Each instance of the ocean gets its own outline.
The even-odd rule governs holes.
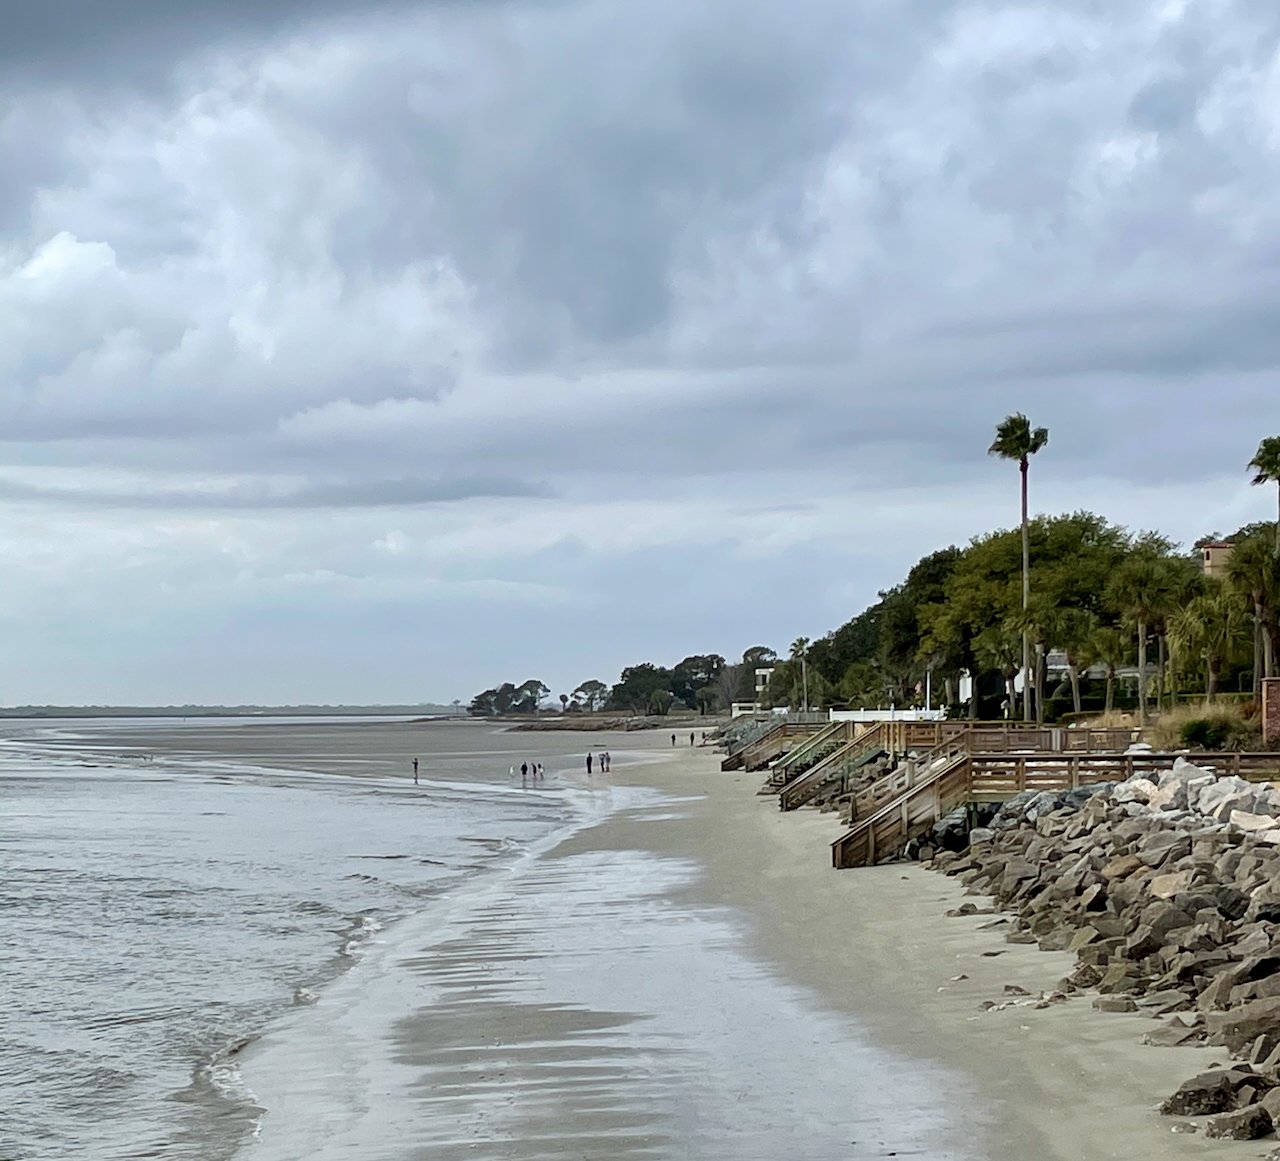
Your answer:
[[[312,1005],[320,991],[360,960],[380,931],[441,895],[509,863],[532,845],[576,823],[588,807],[576,778],[583,742],[577,735],[517,735],[475,724],[415,726],[395,723],[258,720],[11,722],[0,726],[0,1074],[0,1161],[47,1161],[159,1157],[214,1161],[235,1157],[255,1138],[262,1111],[240,1074],[240,1053],[285,1013]],[[523,760],[545,763],[546,781],[524,785],[509,772]],[[414,786],[408,768],[412,756],[421,757],[421,785]]]

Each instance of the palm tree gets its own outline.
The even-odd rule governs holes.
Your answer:
[[[1165,571],[1160,558],[1148,553],[1143,553],[1127,558],[1113,574],[1106,590],[1107,601],[1134,629],[1137,637],[1139,710],[1141,724],[1148,724],[1147,679],[1147,642],[1149,627],[1164,606]]]
[[[1251,482],[1254,486],[1266,483],[1276,483],[1280,490],[1280,437],[1267,437],[1262,440],[1253,458],[1248,466],[1256,472]],[[1280,558],[1280,518],[1278,518],[1275,533],[1275,555]]]
[[[1022,596],[1022,606],[1025,614],[1030,602],[1028,499],[1028,474],[1030,457],[1046,446],[1049,436],[1048,428],[1032,428],[1026,416],[1019,412],[1005,418],[997,427],[995,439],[988,450],[988,454],[1018,462],[1021,481]],[[1022,668],[1024,703],[1024,720],[1030,721],[1032,717],[1030,683],[1028,679],[1029,659],[1029,638],[1024,630],[1022,641]]]
[[[976,661],[987,669],[997,669],[1005,682],[1008,712],[1011,717],[1016,705],[1016,680],[1019,670],[1018,664],[1020,641],[1018,633],[1012,626],[996,625],[985,629],[975,637],[973,644]],[[975,689],[977,684],[975,672],[973,681]],[[1020,640],[1025,643],[1025,634]]]
[[[1185,658],[1199,660],[1204,666],[1206,703],[1213,702],[1222,668],[1241,651],[1248,639],[1248,621],[1244,609],[1235,592],[1220,586],[1218,590],[1195,598],[1172,618],[1169,625],[1170,637],[1175,653]]]
[[[1277,610],[1280,605],[1280,565],[1271,546],[1263,536],[1255,534],[1236,543],[1227,564],[1227,583],[1238,594],[1252,602],[1255,628],[1255,694],[1259,692],[1256,682],[1258,678],[1273,676],[1277,630]]]
[[[1094,664],[1104,665],[1106,671],[1104,710],[1109,713],[1114,709],[1114,693],[1118,668],[1132,656],[1128,653],[1129,643],[1126,635],[1114,627],[1104,626],[1096,629],[1081,652],[1081,661],[1086,668]]]
[[[1072,690],[1073,710],[1078,714],[1082,712],[1080,685],[1080,671],[1088,654],[1090,644],[1098,627],[1097,617],[1089,611],[1077,608],[1059,608],[1051,611],[1047,618],[1046,631],[1050,642],[1063,650],[1066,656],[1068,675]]]
[[[791,659],[800,661],[802,674],[803,696],[803,710],[807,713],[809,708],[808,693],[807,662],[807,650],[810,644],[810,639],[803,637],[799,637],[791,645]]]

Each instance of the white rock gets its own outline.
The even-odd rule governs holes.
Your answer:
[[[1258,842],[1280,846],[1280,827],[1274,827],[1271,829],[1254,832],[1254,837]]]
[[[1253,786],[1237,776],[1218,778],[1215,783],[1202,789],[1197,798],[1196,809],[1201,813],[1223,822],[1228,821],[1233,810],[1249,811],[1254,804],[1255,794]]]
[[[1153,810],[1185,810],[1188,805],[1187,786],[1185,782],[1177,779],[1170,779],[1167,784],[1162,777],[1161,783],[1148,798],[1148,805]]]
[[[1113,800],[1118,803],[1131,803],[1136,802],[1147,803],[1157,789],[1156,784],[1145,778],[1133,778],[1117,784],[1113,792]]]
[[[1229,823],[1239,829],[1250,832],[1270,830],[1276,828],[1276,819],[1270,815],[1253,813],[1237,809],[1230,812]]]
[[[1142,754],[1151,753],[1153,749],[1152,745],[1147,742],[1132,742],[1124,752],[1127,754]]]

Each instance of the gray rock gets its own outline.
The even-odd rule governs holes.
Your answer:
[[[1252,1104],[1236,1111],[1215,1117],[1207,1123],[1204,1132],[1205,1138],[1217,1138],[1239,1140],[1255,1140],[1267,1135],[1273,1131],[1273,1123],[1271,1113],[1262,1104]]]

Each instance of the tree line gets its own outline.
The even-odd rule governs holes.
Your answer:
[[[607,712],[664,716],[674,710],[690,710],[705,714],[727,711],[733,702],[755,699],[755,668],[774,664],[777,654],[767,646],[754,646],[744,651],[740,662],[730,663],[720,654],[690,655],[671,667],[645,662],[625,668],[612,686],[597,679],[586,680],[571,692],[558,694],[559,710],[566,713]],[[469,711],[473,716],[492,716],[506,714],[530,714],[557,708],[546,684],[532,679],[519,685],[509,683],[481,692],[470,702]]]

